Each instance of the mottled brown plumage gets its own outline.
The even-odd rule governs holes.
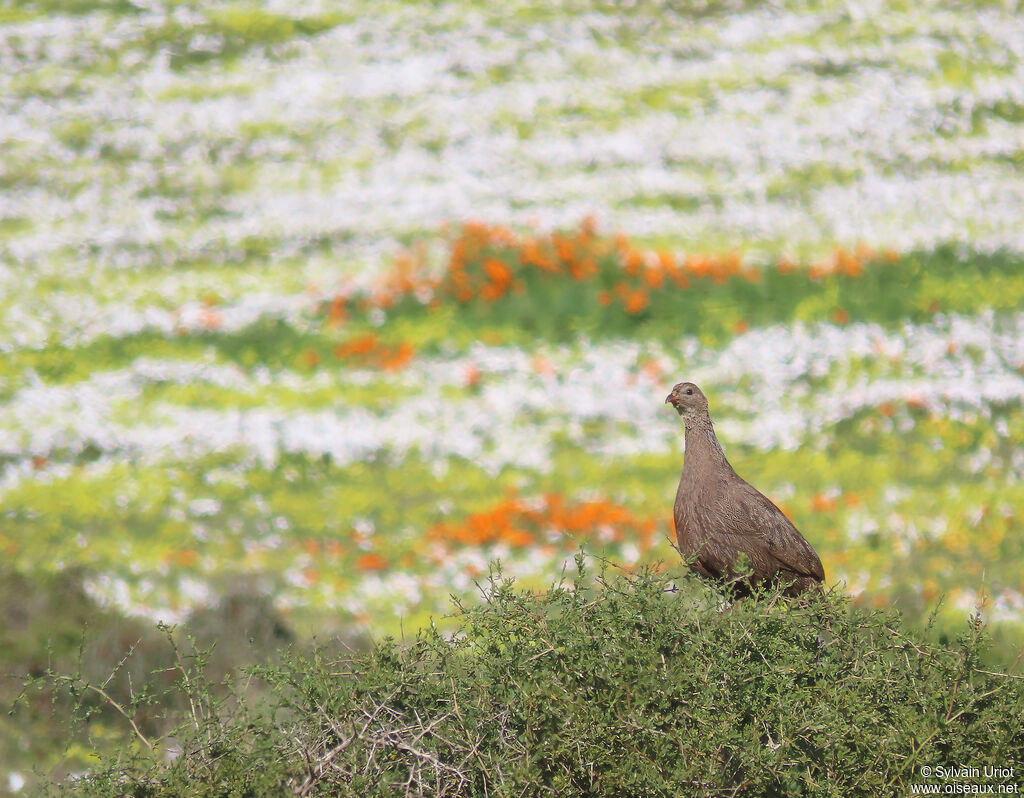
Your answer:
[[[823,567],[815,551],[774,503],[737,475],[727,460],[714,432],[706,397],[695,384],[685,382],[676,385],[666,399],[679,413],[685,423],[685,459],[674,507],[674,516],[678,545],[684,557],[694,559],[691,568],[704,578],[719,581],[732,581],[739,554],[747,554],[752,573],[749,579],[736,583],[735,588],[741,593],[749,592],[750,586],[765,583],[791,583],[785,594],[795,595],[820,585],[824,579]]]

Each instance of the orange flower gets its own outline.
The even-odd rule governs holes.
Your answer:
[[[338,344],[334,349],[334,354],[340,358],[367,354],[377,349],[379,345],[379,340],[373,333],[350,339],[343,343]]]
[[[495,301],[501,297],[504,292],[501,287],[491,284],[486,284],[481,288],[480,295],[481,299],[490,302]]]
[[[859,258],[846,252],[844,249],[838,249],[835,254],[835,259],[839,272],[845,275],[853,277],[860,276],[863,272],[863,266]]]
[[[177,552],[174,556],[175,561],[180,565],[184,567],[193,567],[197,565],[199,557],[196,551],[189,549],[184,549]]]
[[[850,321],[850,317],[847,311],[840,307],[833,312],[832,317],[835,322],[840,325],[847,325]]]
[[[463,240],[459,239],[453,243],[449,261],[449,269],[454,271],[460,269],[465,261],[466,257],[466,247]]]
[[[508,266],[503,262],[495,258],[490,258],[484,261],[484,269],[491,281],[495,284],[504,288],[511,282],[512,277],[512,273]]]
[[[641,369],[646,376],[653,380],[658,380],[662,375],[662,370],[658,363],[655,359],[651,358],[652,359],[646,359],[641,365]]]
[[[699,255],[688,255],[685,260],[684,264],[687,271],[698,277],[703,277],[707,275],[711,268],[711,261],[708,257]]]
[[[557,267],[543,253],[537,240],[531,239],[525,242],[520,249],[519,258],[521,263],[535,266],[542,269],[558,271]]]
[[[660,288],[663,284],[665,273],[662,269],[648,267],[644,273],[644,278],[647,285],[652,288]]]
[[[556,274],[561,272],[561,266],[550,257],[550,250],[545,251],[542,247],[542,242],[535,239],[530,239],[522,245],[520,258],[521,262],[531,264],[545,271]]]
[[[641,289],[629,293],[624,302],[624,307],[627,312],[634,315],[643,311],[649,305],[649,296],[646,290]]]
[[[532,364],[535,371],[540,374],[553,374],[555,371],[554,365],[546,358],[539,355],[534,357]]]
[[[569,505],[558,494],[547,494],[539,505],[512,497],[501,500],[487,510],[470,515],[458,524],[439,524],[428,531],[427,538],[436,541],[447,541],[465,545],[486,545],[500,541],[516,547],[540,545],[543,540],[560,540],[563,549],[575,547],[580,536],[595,536],[602,542],[629,540],[639,542],[645,551],[657,542],[656,530],[661,526],[652,519],[637,519],[624,508],[601,499]]]
[[[554,493],[548,493],[543,496],[544,502],[544,506],[548,513],[557,518],[562,513],[564,505],[564,499],[560,494]]]
[[[340,326],[347,316],[346,299],[341,296],[337,296],[331,303],[328,313],[328,322],[329,326]]]
[[[557,233],[552,233],[551,239],[558,257],[562,262],[572,263],[575,255],[573,244],[571,240],[562,236]]]
[[[506,227],[498,225],[489,228],[486,235],[487,242],[492,243],[506,245],[513,245],[516,241],[516,235]]]
[[[607,306],[611,304],[612,300],[612,294],[608,291],[600,291],[598,294],[598,300],[599,304],[603,306]]]
[[[670,277],[678,288],[687,288],[690,284],[689,278],[677,267],[674,267],[669,273]]]
[[[811,503],[812,509],[817,512],[828,512],[834,510],[838,504],[835,499],[824,494],[818,494],[812,497]]]
[[[581,280],[590,277],[597,272],[596,260],[591,254],[575,262],[570,262],[569,268],[571,276],[576,280]]]
[[[588,214],[582,219],[580,233],[586,238],[591,238],[595,236],[597,231],[597,220],[595,214]]]
[[[412,345],[407,342],[401,342],[397,348],[382,355],[379,365],[383,369],[389,371],[398,371],[405,367],[413,357],[414,351]]]
[[[481,379],[481,372],[474,366],[469,366],[464,373],[464,383],[466,387],[475,388],[479,386]]]
[[[733,332],[736,334],[741,334],[746,332],[749,330],[750,326],[749,322],[745,319],[740,319],[742,320],[737,321],[733,327]]]
[[[385,570],[389,565],[388,561],[380,555],[374,552],[368,552],[361,555],[356,561],[355,565],[357,569],[361,571],[378,570]]]
[[[644,264],[644,257],[641,251],[633,249],[628,251],[625,258],[625,269],[628,275],[635,275],[639,274]]]
[[[521,530],[514,529],[506,532],[503,536],[503,540],[511,546],[515,548],[520,548],[532,545],[535,541],[533,535]]]
[[[810,279],[815,280],[819,279],[832,273],[834,268],[832,263],[828,261],[818,261],[810,266],[808,270],[808,275]]]
[[[223,322],[221,314],[216,310],[211,307],[207,307],[200,311],[198,319],[199,323],[204,329],[211,330],[215,330],[221,327]]]

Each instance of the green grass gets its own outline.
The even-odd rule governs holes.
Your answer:
[[[118,337],[100,337],[82,346],[52,345],[42,350],[21,350],[0,355],[0,376],[9,379],[8,390],[30,369],[48,381],[76,381],[98,370],[124,368],[139,357],[190,359],[212,354],[217,361],[234,363],[247,370],[259,364],[310,373],[311,352],[319,365],[338,362],[333,349],[341,341],[371,332],[389,346],[405,341],[415,342],[418,355],[464,350],[481,339],[489,343],[534,347],[538,341],[571,342],[583,336],[593,340],[627,338],[675,343],[684,335],[697,336],[704,345],[720,346],[732,339],[740,322],[754,328],[768,325],[834,321],[840,309],[852,320],[874,322],[893,329],[906,322],[927,322],[937,313],[975,314],[989,308],[1001,313],[1024,306],[1024,270],[1018,256],[1006,254],[960,256],[951,249],[906,255],[893,263],[870,264],[860,277],[828,276],[813,280],[802,269],[784,275],[768,267],[759,283],[736,279],[720,286],[709,280],[694,280],[689,289],[653,292],[649,307],[639,314],[628,314],[619,306],[601,307],[597,294],[614,286],[595,281],[578,283],[525,272],[526,292],[491,303],[475,302],[467,306],[447,304],[430,311],[411,298],[391,309],[384,329],[357,318],[340,330],[317,326],[301,330],[279,320],[263,319],[231,335],[210,330],[168,337],[154,331]]]
[[[669,288],[651,292],[649,305],[641,312],[630,315],[617,302],[604,308],[598,300],[601,291],[611,291],[624,275],[612,267],[595,279],[575,283],[566,276],[554,277],[526,266],[515,272],[525,285],[522,293],[508,293],[496,302],[475,301],[463,306],[430,311],[411,298],[399,303],[389,314],[388,331],[398,337],[409,337],[429,352],[443,340],[461,347],[479,338],[481,329],[504,343],[523,345],[539,340],[570,341],[585,336],[591,339],[634,338],[676,341],[683,335],[697,336],[704,345],[719,346],[732,339],[740,322],[752,327],[799,322],[834,321],[839,310],[848,318],[892,327],[905,322],[928,322],[937,312],[973,314],[988,308],[1007,311],[1024,305],[1024,271],[1020,259],[1013,254],[975,255],[964,258],[951,249],[908,254],[891,263],[869,263],[860,276],[829,275],[811,280],[801,268],[785,274],[769,266],[759,280],[731,279],[722,286],[709,279],[693,279],[686,289]]]
[[[77,15],[101,12],[119,15],[131,15],[140,13],[141,9],[136,5],[126,0],[14,0],[5,5],[5,12],[12,15],[12,19],[29,18],[35,15],[59,14]]]

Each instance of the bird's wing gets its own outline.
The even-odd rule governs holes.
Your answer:
[[[763,553],[777,561],[781,567],[798,575],[824,580],[824,571],[818,555],[797,529],[774,503],[748,483],[741,480],[736,483],[729,512],[733,516],[731,528],[749,546],[752,539],[757,539],[763,547]]]

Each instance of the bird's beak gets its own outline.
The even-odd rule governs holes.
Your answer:
[[[667,404],[672,404],[673,396],[674,395],[670,393],[665,400],[666,405]]]

